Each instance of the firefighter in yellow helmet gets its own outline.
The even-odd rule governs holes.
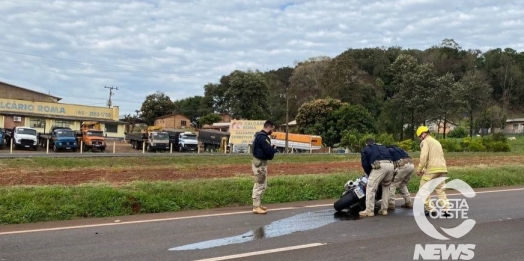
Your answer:
[[[416,134],[420,141],[420,147],[421,151],[419,160],[419,164],[417,168],[417,175],[421,177],[419,189],[430,180],[446,176],[448,172],[443,150],[440,142],[431,136],[429,132],[429,128],[426,126],[421,126],[416,130]],[[434,190],[436,193],[439,200],[437,202],[441,204],[440,207],[446,212],[450,206],[444,189],[445,183],[443,180]],[[437,211],[434,204],[430,202],[431,195],[428,195],[424,203],[424,206],[426,214]]]

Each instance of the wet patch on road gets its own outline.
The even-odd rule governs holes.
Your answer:
[[[338,221],[353,221],[360,220],[359,213],[358,215],[359,210],[337,212],[330,209],[328,210],[323,210],[303,213],[283,219],[275,221],[268,225],[257,228],[241,235],[205,241],[171,248],[168,250],[173,251],[192,250],[205,249],[234,244],[238,244],[261,239],[282,236],[298,232],[316,229]],[[388,210],[389,213],[401,216],[413,216],[413,212],[412,209],[406,209],[397,207],[395,210]],[[374,209],[376,215],[378,212],[379,208]]]

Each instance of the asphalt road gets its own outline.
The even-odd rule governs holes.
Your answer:
[[[112,218],[79,220],[64,222],[52,222],[36,224],[0,226],[0,260],[147,260],[271,260],[281,261],[297,260],[306,261],[331,260],[413,260],[416,244],[475,244],[473,260],[524,260],[524,205],[523,201],[524,187],[502,188],[478,190],[475,197],[467,199],[468,218],[477,221],[472,230],[462,238],[445,241],[434,239],[422,232],[415,221],[413,211],[398,208],[387,216],[376,216],[371,218],[357,219],[351,216],[335,214],[330,201],[301,202],[288,204],[270,205],[270,212],[266,215],[253,215],[247,207]],[[451,228],[461,223],[463,219],[440,219],[430,221],[437,227]],[[449,198],[464,199],[460,194]],[[397,207],[402,203],[397,200]]]

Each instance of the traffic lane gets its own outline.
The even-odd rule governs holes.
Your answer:
[[[45,231],[30,233],[18,233],[11,229],[6,229],[17,234],[8,234],[0,235],[0,259],[13,260],[146,260],[158,258],[168,260],[175,255],[167,249],[180,244],[188,244],[196,241],[209,240],[226,236],[234,236],[269,223],[276,219],[282,219],[299,211],[307,211],[302,208],[283,211],[275,211],[270,215],[255,216],[244,207],[242,212],[235,212],[239,214],[217,213],[209,213],[213,215],[219,215],[226,214],[227,216],[218,216],[199,217],[183,216],[176,220],[143,223],[125,224],[125,222],[95,227],[75,228],[52,231]],[[37,229],[34,224],[23,226]]]
[[[365,260],[412,260],[416,244],[442,244],[443,241],[433,239],[422,232],[414,220],[412,210],[398,209],[386,217],[380,216],[343,222],[336,222],[328,226],[316,230],[300,232],[296,234],[273,239],[264,243],[265,248],[257,248],[256,244],[262,245],[262,242],[250,242],[241,246],[226,246],[218,248],[214,251],[194,250],[191,260],[221,256],[226,256],[241,253],[255,252],[264,249],[276,249],[285,246],[295,246],[314,243],[327,243],[327,245],[294,251],[270,254],[258,257],[243,258],[242,260],[299,260],[345,260],[359,258]],[[470,210],[467,216],[478,223],[469,234],[457,240],[446,241],[447,244],[476,244],[476,257],[490,257],[482,260],[490,260],[508,257],[516,261],[522,253],[521,243],[523,238],[524,214],[521,201],[522,191],[511,191],[502,193],[479,194],[473,199],[468,199]],[[451,220],[436,220],[432,223],[437,227],[451,228],[458,225],[464,220]],[[230,253],[222,250],[231,247]],[[458,198],[453,195],[449,198]]]
[[[322,246],[292,251],[281,252],[272,254],[254,256],[243,258],[241,260],[255,261],[272,260],[279,261],[300,260],[309,261],[318,260],[335,261],[358,260],[366,261],[379,260],[414,260],[415,245],[420,244],[424,245],[429,244],[475,244],[473,251],[474,258],[471,260],[524,260],[524,251],[522,245],[524,238],[522,231],[524,224],[524,219],[507,220],[477,224],[470,233],[459,239],[444,242],[439,240],[432,239],[422,232],[406,233],[394,235],[382,235],[374,233],[373,237],[361,240],[357,239],[353,239],[345,242],[333,242]],[[420,256],[418,260],[424,260]],[[450,258],[442,260],[451,260],[451,256]]]
[[[391,242],[387,237],[415,238],[412,234],[427,240],[428,237],[421,233],[414,221],[410,211],[399,209],[386,217],[380,216],[365,219],[342,221],[335,218],[333,209],[324,207],[291,209],[271,212],[266,215],[256,215],[243,213],[231,215],[208,217],[195,217],[186,219],[157,222],[73,229],[58,231],[5,235],[0,236],[2,243],[0,247],[0,259],[47,260],[55,260],[61,258],[68,260],[139,260],[159,258],[165,260],[195,260],[201,258],[221,256],[317,242],[346,245],[361,241],[380,242],[380,238],[385,238],[384,242]],[[200,250],[168,251],[168,249],[194,243],[243,235],[247,232],[291,218],[317,212],[317,222],[319,215],[324,215],[324,220],[336,220],[318,228],[270,238],[265,238]],[[471,208],[470,218],[474,218],[478,222],[506,222],[523,217],[522,209],[520,201],[521,191],[479,194],[475,198],[467,200]],[[289,252],[279,254],[271,254],[271,259],[289,256]],[[292,251],[294,255],[302,255],[310,250]],[[332,252],[328,251],[323,258],[329,258]],[[500,238],[504,238],[504,234],[492,233]],[[315,251],[320,251],[326,247],[316,247]],[[307,255],[304,260],[316,260]],[[521,231],[512,227],[509,231]]]

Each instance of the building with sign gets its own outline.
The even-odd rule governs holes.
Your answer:
[[[61,98],[47,94],[38,92],[2,82],[0,82],[0,127],[5,128],[13,128],[17,126],[25,126],[34,128],[39,132],[48,132],[51,126],[69,127],[74,130],[79,130],[80,126],[83,121],[96,121],[101,123],[104,133],[108,137],[115,137],[119,138],[124,137],[124,122],[119,121],[119,109],[117,105],[112,108],[59,103]]]

